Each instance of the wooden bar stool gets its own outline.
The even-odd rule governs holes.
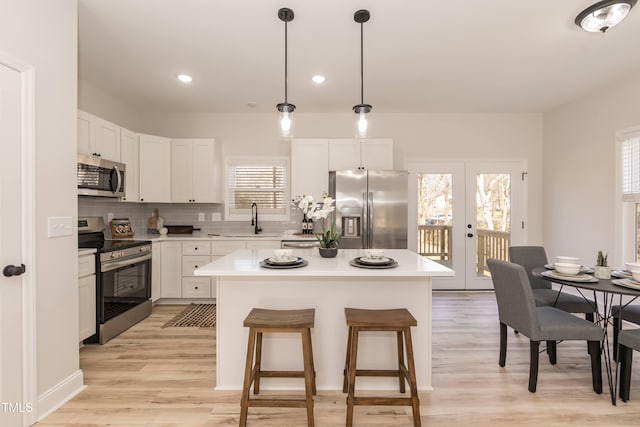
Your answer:
[[[417,321],[407,309],[398,309],[376,310],[345,308],[346,321],[348,328],[348,339],[343,384],[343,392],[347,394],[347,411],[346,426],[350,427],[353,423],[353,407],[358,405],[377,406],[375,405],[412,406],[414,426],[419,427],[421,423],[412,344],[410,327],[417,326]],[[359,333],[370,331],[387,331],[396,332],[397,344],[398,369],[392,370],[358,370],[356,367]],[[405,394],[405,381],[409,383],[410,397],[355,397],[355,384],[356,376],[399,377],[399,391]],[[406,348],[406,365],[405,361],[404,348]]]
[[[253,308],[244,321],[244,327],[250,327],[241,404],[240,427],[246,426],[248,411],[248,407],[291,407],[307,409],[307,423],[309,427],[314,427],[313,408],[314,404],[312,395],[316,394],[316,385],[310,329],[314,327],[315,309],[289,310],[273,310],[257,308]],[[304,367],[303,371],[277,371],[261,370],[263,333],[297,333],[301,334]],[[291,378],[305,378],[305,398],[250,398],[250,389],[253,382],[253,394],[259,394],[260,380],[264,377]],[[255,365],[254,362],[254,350],[255,352]]]

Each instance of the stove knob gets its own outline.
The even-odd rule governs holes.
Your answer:
[[[116,254],[117,253],[113,252],[110,254],[110,258],[112,259],[116,258]]]

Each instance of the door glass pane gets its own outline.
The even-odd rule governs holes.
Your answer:
[[[448,267],[452,266],[452,247],[451,234],[453,197],[452,196],[452,174],[418,174],[418,224],[417,243],[418,253]]]
[[[508,261],[508,250],[510,243],[511,219],[511,191],[510,174],[477,174],[476,179],[476,231],[477,237],[476,242],[476,272],[478,276],[489,276],[489,271],[486,262],[487,258],[491,258]]]

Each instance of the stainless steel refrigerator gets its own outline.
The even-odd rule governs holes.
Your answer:
[[[330,195],[336,200],[335,219],[341,235],[339,243],[340,248],[356,248],[407,249],[408,197],[408,171],[378,170],[345,170],[345,171],[329,171],[329,181]]]

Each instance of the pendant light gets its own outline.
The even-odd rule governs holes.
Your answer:
[[[609,29],[621,22],[627,15],[631,9],[636,3],[637,0],[604,0],[596,3],[581,12],[575,19],[575,24],[589,32],[600,32],[604,33]]]
[[[293,136],[294,124],[294,118],[293,114],[295,110],[295,105],[288,103],[287,96],[288,94],[287,89],[287,67],[288,63],[287,58],[287,43],[288,39],[287,34],[287,23],[294,19],[294,14],[292,10],[288,8],[281,8],[278,12],[279,19],[285,23],[285,58],[284,89],[285,99],[283,103],[277,104],[277,109],[279,113],[279,118],[278,123],[280,137],[285,138],[290,138]]]
[[[363,79],[364,81],[363,64],[363,24],[370,19],[370,14],[368,10],[361,9],[355,12],[354,17],[355,22],[360,23],[361,47],[361,53],[360,57],[361,61],[361,103],[353,107],[353,111],[358,115],[358,117],[355,123],[355,130],[356,138],[361,139],[366,138],[370,130],[371,121],[370,113],[372,109],[372,106],[364,103],[364,86]]]

